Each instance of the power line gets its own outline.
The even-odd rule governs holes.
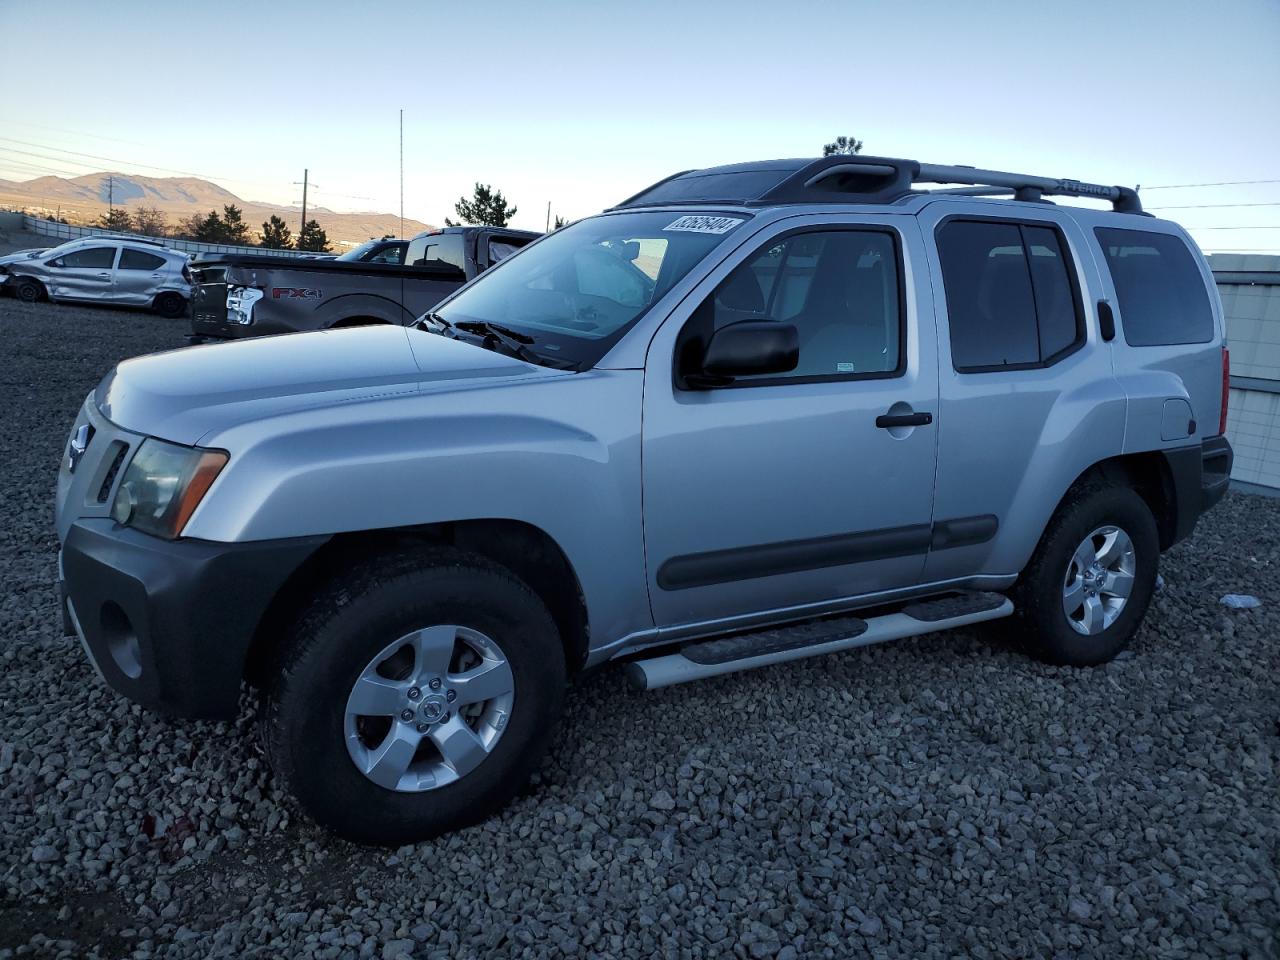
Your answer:
[[[1256,226],[1244,225],[1246,226],[1220,226],[1186,227],[1187,231],[1206,230],[1257,230],[1280,229],[1280,226],[1269,225],[1265,226],[1260,225]]]
[[[1143,186],[1141,190],[1177,189],[1203,187],[1270,184],[1280,183],[1277,179],[1263,180],[1227,181],[1217,182],[1195,183],[1148,186]]]
[[[0,136],[0,140],[45,150],[50,150],[56,153],[85,157],[102,162],[117,163],[174,174],[197,177],[205,179],[241,183],[252,183],[250,181],[153,165],[103,156],[7,137]],[[64,157],[51,157],[7,147],[5,149],[49,160],[86,166],[92,166]]]
[[[41,164],[36,164],[26,160],[15,159],[6,157],[6,162],[19,163],[44,173],[53,173],[61,175],[82,176],[85,172],[79,172],[60,166],[63,162],[82,166],[75,161],[63,161],[53,158],[47,158],[54,161],[53,167],[47,163]],[[91,171],[95,169],[94,165],[82,164]],[[11,148],[0,146],[0,150],[9,152]],[[23,151],[15,151],[19,153],[26,153]]]

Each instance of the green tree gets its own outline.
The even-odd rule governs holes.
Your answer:
[[[128,232],[132,230],[132,220],[128,212],[123,208],[112,208],[101,217],[100,224],[103,228],[116,232]]]
[[[331,250],[326,233],[314,219],[307,221],[303,226],[297,239],[296,249],[301,251],[314,252],[327,252]]]
[[[224,205],[222,221],[224,240],[220,242],[241,245],[249,244],[248,226],[243,222],[242,210],[233,204]]]
[[[496,191],[489,185],[476,182],[473,196],[469,201],[465,196],[460,198],[455,205],[455,211],[459,218],[459,222],[455,222],[446,217],[445,222],[447,226],[456,226],[464,224],[504,227],[517,212],[517,208],[513,206],[509,207],[500,191]]]
[[[136,233],[146,236],[163,236],[167,231],[167,221],[165,216],[157,207],[138,207],[133,214],[133,228]]]
[[[199,221],[195,231],[195,239],[200,242],[213,243],[227,243],[225,226],[216,211],[211,210],[208,215]]]
[[[848,137],[841,135],[832,142],[823,146],[823,156],[827,157],[835,155],[854,155],[862,152],[863,142],[853,137]]]
[[[271,215],[268,221],[263,223],[260,238],[261,247],[272,249],[288,249],[292,247],[292,233],[283,219],[276,215]]]

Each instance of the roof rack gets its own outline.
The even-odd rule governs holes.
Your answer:
[[[914,189],[916,184],[927,183],[964,185],[936,192],[982,196],[1011,195],[1018,201],[1037,202],[1048,196],[1084,197],[1109,200],[1117,212],[1142,213],[1136,189],[958,166],[927,164],[905,159],[863,156],[835,156],[818,159],[795,159],[747,163],[681,172],[665,178],[619,204],[615,209],[654,205],[724,203],[751,206],[766,206],[789,203],[887,203],[931,191]]]
[[[1135,188],[1102,185],[1069,179],[1059,179],[979,169],[973,167],[926,164],[919,164],[913,181],[946,184],[968,184],[970,188],[940,191],[978,196],[1000,195],[1011,193],[1016,200],[1037,201],[1048,195],[1103,199],[1111,201],[1115,212],[1142,213],[1141,203]]]

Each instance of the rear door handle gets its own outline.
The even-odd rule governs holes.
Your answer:
[[[932,414],[928,412],[913,412],[915,413],[897,415],[883,414],[877,417],[875,423],[877,428],[910,427],[922,426],[931,424],[933,419]]]

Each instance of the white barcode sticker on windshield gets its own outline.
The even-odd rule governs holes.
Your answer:
[[[680,217],[663,229],[667,231],[675,231],[694,232],[714,234],[724,234],[741,224],[743,220],[739,218],[691,215]]]

